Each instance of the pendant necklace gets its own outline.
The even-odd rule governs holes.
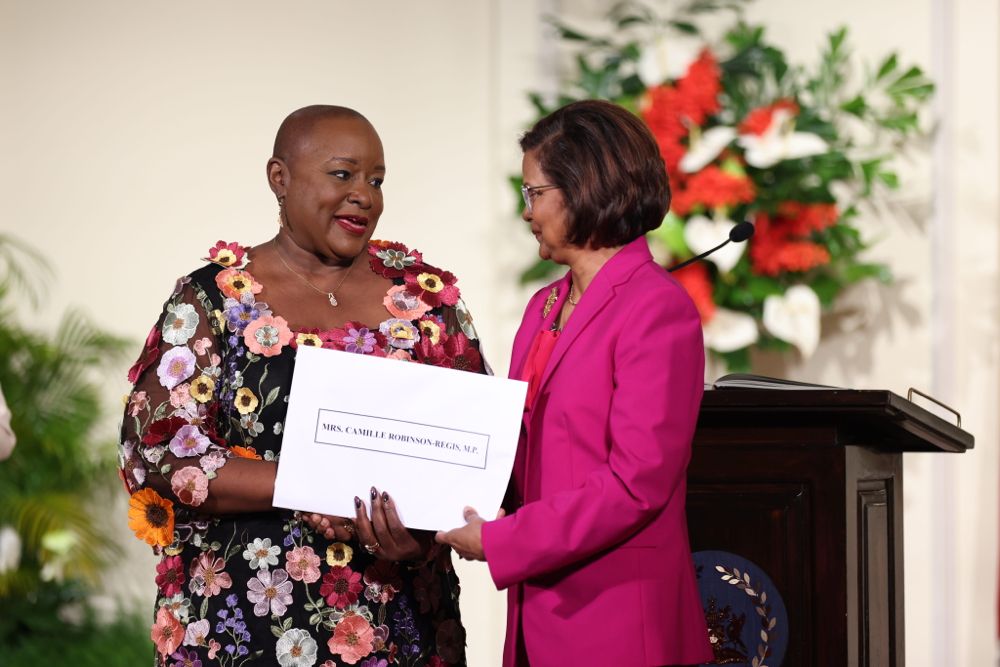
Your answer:
[[[337,307],[339,303],[335,296],[334,292],[342,287],[354,265],[353,262],[345,272],[343,277],[333,291],[327,291],[319,288],[302,275],[297,272],[287,263],[277,245],[275,243],[275,250],[279,259],[286,269],[301,280],[308,286],[314,290],[326,296],[331,307]]]

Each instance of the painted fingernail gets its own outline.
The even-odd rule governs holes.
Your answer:
[[[371,499],[374,500],[377,498],[378,493],[375,487],[373,486],[370,491]]]
[[[383,492],[382,495],[382,499],[383,503],[387,504],[389,501],[389,497],[387,493],[388,492]]]
[[[356,509],[360,509],[362,503],[361,499],[357,496],[355,496],[354,501]]]

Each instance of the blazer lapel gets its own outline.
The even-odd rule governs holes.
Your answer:
[[[512,350],[509,377],[513,379],[520,379],[526,356],[538,332],[550,328],[557,317],[568,294],[570,279],[569,272],[563,278],[550,285],[542,294],[535,298],[533,303],[526,313],[524,322],[517,332]]]

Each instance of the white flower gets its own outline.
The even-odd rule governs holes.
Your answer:
[[[758,168],[766,168],[785,160],[796,159],[829,152],[828,144],[821,138],[813,133],[794,132],[794,114],[787,109],[776,109],[773,114],[771,123],[762,135],[742,134],[737,141],[744,150],[747,163]]]
[[[748,314],[721,308],[717,308],[713,317],[704,327],[703,331],[705,346],[722,353],[735,351],[753,344],[758,340],[759,334],[754,318]]]
[[[0,528],[0,574],[15,570],[19,567],[22,550],[22,541],[17,531],[11,525],[5,525]]]
[[[731,231],[737,224],[731,220],[727,219],[713,220],[700,215],[690,217],[684,227],[684,239],[688,247],[695,255],[708,251],[728,239]],[[747,243],[729,243],[705,258],[714,263],[722,273],[727,273],[733,269],[743,255]]]
[[[175,345],[183,345],[194,335],[200,318],[193,305],[185,303],[175,304],[167,304],[167,312],[162,325],[162,336],[163,340]]]
[[[276,656],[281,667],[310,667],[315,664],[317,657],[317,643],[309,633],[305,630],[293,628],[283,633],[276,643]]]
[[[272,546],[270,538],[255,538],[243,553],[243,557],[249,561],[249,565],[251,569],[268,570],[270,566],[278,564],[278,556],[282,549],[276,545]]]
[[[207,638],[210,631],[210,621],[207,619],[201,619],[190,624],[186,628],[183,643],[188,646],[203,646],[207,645]]]
[[[692,133],[692,144],[679,163],[680,169],[687,173],[693,173],[699,171],[715,159],[737,136],[736,128],[725,126],[718,126],[705,131],[697,140]]]
[[[696,60],[705,44],[699,38],[678,31],[667,35],[660,35],[655,39],[642,47],[636,73],[647,87],[658,86],[670,79],[676,79],[684,76],[692,63]]]
[[[770,296],[765,299],[763,310],[763,325],[773,335],[794,345],[805,358],[811,357],[817,346],[820,336],[820,300],[812,289],[804,285],[791,286],[782,296]]]

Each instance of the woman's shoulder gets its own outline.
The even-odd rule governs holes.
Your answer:
[[[449,270],[431,262],[418,250],[410,248],[401,242],[382,240],[370,240],[368,248],[371,269],[377,274],[406,286],[407,291],[425,301],[433,307],[442,306],[455,306],[461,299],[460,290],[456,284],[458,280],[457,276]]]
[[[250,248],[238,243],[219,240],[200,255],[201,265],[178,279],[174,291],[174,295],[180,294],[186,287],[201,293],[229,295],[228,292],[244,290],[234,283],[246,282],[250,290],[255,282],[248,269],[250,262],[248,254]]]

